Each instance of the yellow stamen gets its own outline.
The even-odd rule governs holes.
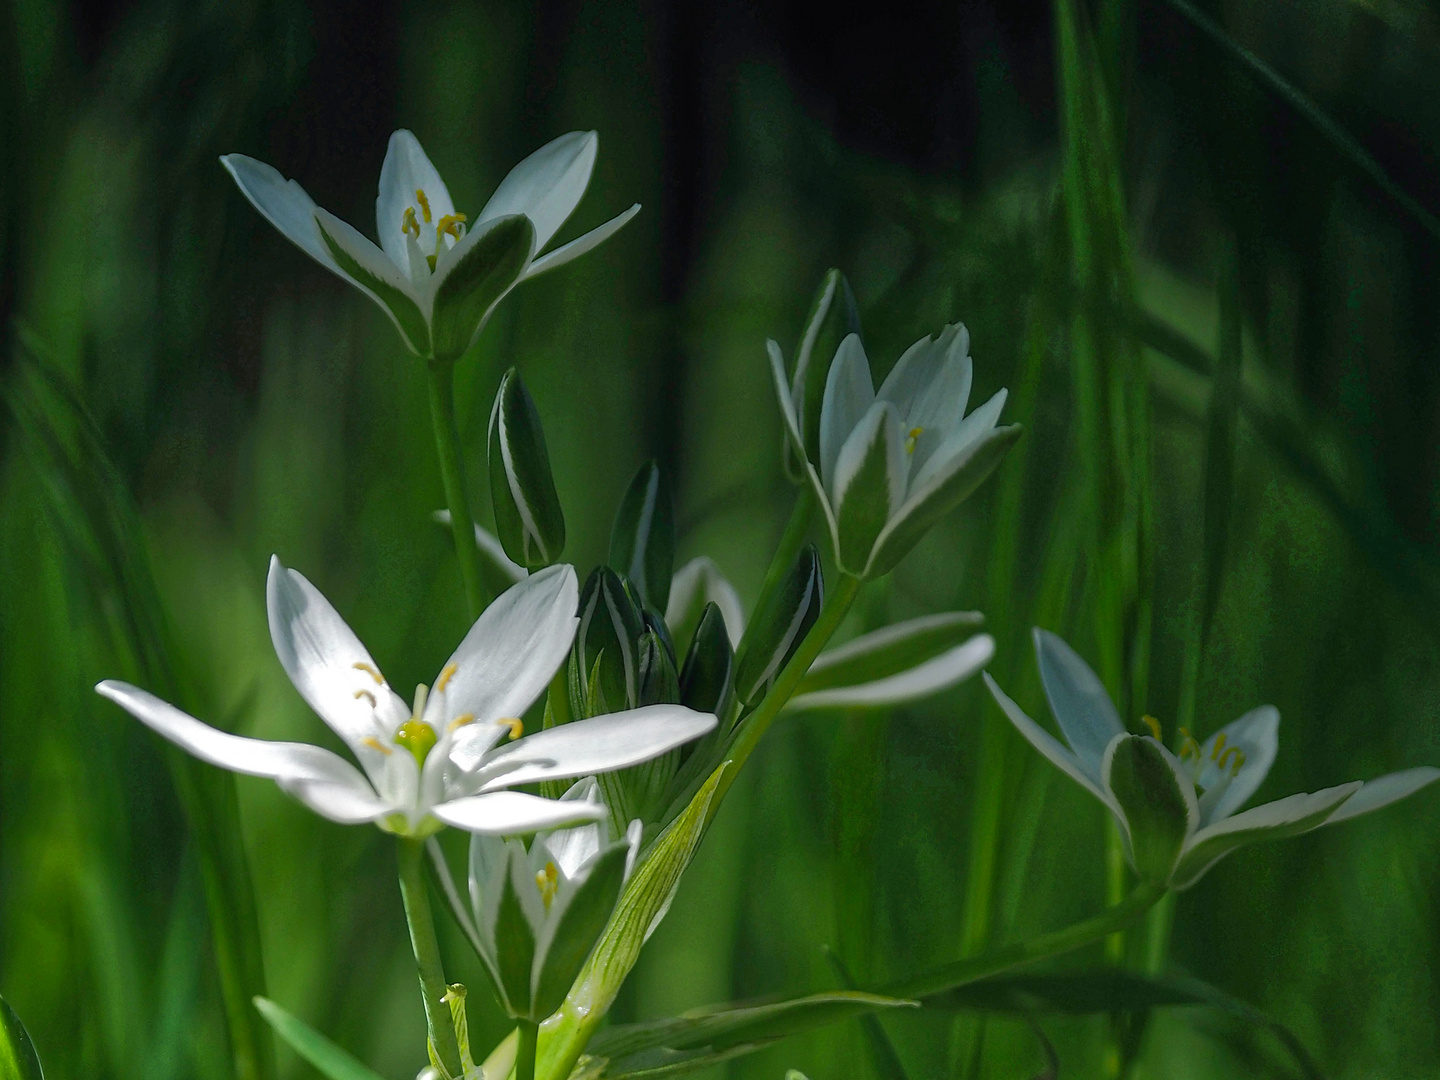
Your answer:
[[[380,752],[387,756],[391,755],[393,751],[385,746],[376,738],[371,735],[361,740],[362,744]]]
[[[1154,717],[1148,714],[1141,717],[1142,721],[1147,727],[1158,742],[1162,739],[1162,731],[1159,721]]]
[[[420,226],[416,219],[415,211],[413,207],[406,207],[402,217],[402,234],[412,234],[418,241],[420,234]]]
[[[411,752],[418,764],[423,766],[426,757],[438,740],[435,730],[429,724],[417,719],[411,719],[401,726],[394,739],[396,744],[403,746]]]
[[[419,203],[424,222],[428,224],[432,222],[432,217],[430,205],[427,197],[423,190],[417,189],[415,193],[417,202]]]
[[[450,663],[443,669],[435,686],[436,693],[443,692],[448,684],[458,671],[458,666],[454,663]]]
[[[467,220],[466,215],[460,214],[444,215],[436,225],[437,250],[442,237],[447,234],[458,240],[463,234],[463,225]]]
[[[558,872],[554,862],[548,862],[543,870],[536,873],[535,878],[536,884],[547,912],[558,890]]]
[[[467,994],[467,989],[463,984],[457,983],[452,983],[447,985],[446,993],[441,997],[441,1001],[447,1004],[457,1001],[463,1002],[466,998]]]
[[[372,709],[376,708],[377,704],[375,697],[367,690],[361,689],[354,692],[354,698],[358,700],[363,697],[368,700],[369,704]]]
[[[510,717],[502,717],[495,720],[496,724],[504,725],[509,728],[510,738],[517,739],[523,734],[524,728],[523,722],[520,718]]]
[[[353,668],[370,674],[377,685],[384,685],[385,680],[379,671],[370,664],[363,662],[357,662],[352,665]]]
[[[918,426],[911,429],[907,434],[905,440],[905,449],[907,454],[913,454],[917,444],[918,438],[925,432],[923,427]]]
[[[447,730],[452,733],[460,728],[475,722],[475,718],[473,714],[466,713],[456,717],[448,726]]]
[[[1217,763],[1222,772],[1226,767],[1233,754],[1234,760],[1234,765],[1231,771],[1232,778],[1238,774],[1245,762],[1244,752],[1237,746],[1231,744],[1219,758]]]
[[[1224,752],[1227,739],[1226,735],[1222,732],[1218,737],[1214,745],[1210,756],[1212,761],[1220,761],[1220,755]]]
[[[1180,756],[1186,758],[1193,756],[1199,759],[1202,749],[1187,727],[1181,726],[1177,729],[1181,737]]]

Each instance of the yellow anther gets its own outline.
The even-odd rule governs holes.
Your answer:
[[[447,234],[458,240],[463,234],[463,225],[466,221],[466,215],[460,214],[444,215],[436,225],[436,232],[437,248],[442,237]]]
[[[393,751],[381,743],[378,739],[373,736],[369,736],[361,740],[362,744],[373,749],[378,751],[387,756],[391,755]]]
[[[1201,754],[1201,748],[1187,727],[1181,726],[1177,729],[1181,737],[1180,756],[1186,758],[1193,756],[1198,759]]]
[[[548,862],[543,870],[536,873],[535,880],[546,910],[548,911],[558,890],[558,871],[554,862]]]
[[[417,189],[415,193],[417,201],[420,207],[424,222],[428,224],[432,221],[432,217],[430,205],[427,197],[423,190]]]
[[[448,684],[458,671],[458,665],[454,663],[449,663],[442,671],[435,686],[436,693],[443,692]]]
[[[1233,756],[1234,763],[1231,773],[1232,778],[1236,776],[1245,763],[1245,754],[1238,746],[1230,745],[1219,758],[1217,763],[1219,768],[1223,771]]]
[[[417,719],[411,719],[401,726],[394,739],[396,744],[403,746],[411,752],[418,764],[423,765],[426,757],[438,740],[435,730],[429,724]]]
[[[356,662],[351,666],[355,669],[368,673],[373,679],[376,685],[384,685],[385,680],[378,670],[368,663],[364,662]]]
[[[511,717],[502,717],[495,720],[496,724],[508,726],[511,740],[520,738],[523,733],[524,729],[523,721],[519,718]]]
[[[905,440],[905,449],[908,454],[913,454],[915,450],[919,437],[923,434],[925,428],[918,426],[911,428],[907,434]]]
[[[418,241],[420,234],[420,227],[413,207],[406,207],[402,217],[402,234],[412,234]]]
[[[449,723],[447,730],[452,733],[461,728],[475,722],[475,718],[473,714],[466,713],[458,716]]]
[[[369,704],[372,709],[376,708],[377,704],[375,697],[367,690],[361,689],[354,692],[354,698],[358,700],[363,697],[368,700]]]
[[[1220,756],[1224,751],[1227,739],[1226,735],[1222,732],[1218,736],[1214,745],[1210,756],[1212,761],[1220,761]]]
[[[1162,737],[1162,730],[1159,722],[1155,717],[1148,715],[1143,715],[1141,719],[1156,740],[1160,741]]]

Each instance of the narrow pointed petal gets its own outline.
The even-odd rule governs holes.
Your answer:
[[[968,353],[969,335],[963,325],[955,324],[945,328],[936,340],[922,339],[903,354],[877,393],[877,398],[894,402],[908,432],[917,431],[911,461],[911,474],[918,474],[929,458],[962,422],[972,383],[973,365]]]
[[[355,824],[370,823],[400,812],[394,804],[380,797],[367,788],[363,789],[348,783],[333,783],[280,778],[277,782],[278,786],[320,816],[341,824]]]
[[[405,270],[396,264],[379,248],[351,226],[324,210],[316,207],[314,214],[317,230],[337,269],[344,277],[382,306],[392,320],[411,350],[419,355],[426,355],[430,348],[428,321],[429,315],[429,298],[418,293]]]
[[[1026,740],[1054,764],[1098,799],[1123,823],[1123,817],[1113,798],[1102,785],[1097,763],[1097,773],[1092,777],[1075,754],[1047,732],[1002,691],[987,671],[982,675],[986,685],[1006,716]]]
[[[552,831],[536,838],[537,846],[542,840],[566,880],[577,878],[606,844],[607,836],[602,816],[586,824]],[[577,802],[597,806],[602,815],[609,815],[599,792],[599,784],[595,777],[586,777],[573,784],[561,797],[561,802]]]
[[[1440,769],[1426,766],[1393,773],[1365,782],[1359,791],[1341,805],[1329,819],[1327,823],[1336,823],[1379,809],[1401,799],[1405,798],[1440,779]]]
[[[537,572],[503,592],[476,621],[438,676],[426,706],[425,719],[438,729],[467,713],[483,724],[504,718],[519,717],[545,688],[569,651],[577,625],[578,587],[572,566],[559,564]]]
[[[297,571],[287,569],[273,556],[267,582],[267,604],[271,636],[276,654],[295,687],[313,710],[352,748],[361,747],[367,737],[386,743],[409,715],[409,710],[384,680],[367,650],[321,593]]]
[[[1202,821],[1202,827],[1234,814],[1252,797],[1268,774],[1278,751],[1278,730],[1280,719],[1278,710],[1268,704],[1249,711],[1207,739],[1200,750],[1205,766],[1200,781],[1209,790],[1222,781],[1222,769],[1216,763],[1221,754],[1228,754],[1230,748],[1237,748],[1243,757],[1237,771],[1227,767],[1223,772],[1227,774],[1233,773],[1221,793],[1209,803]],[[1217,744],[1221,746],[1220,753],[1216,753]]]
[[[1145,736],[1121,734],[1110,740],[1102,760],[1103,784],[1123,810],[1129,860],[1142,880],[1162,884],[1167,882],[1188,838],[1196,831],[1199,816],[1194,786],[1175,758],[1158,740]]]
[[[733,648],[738,646],[745,627],[744,609],[737,592],[712,559],[702,555],[685,563],[674,573],[665,615],[666,623],[674,635],[680,626],[697,621],[707,603],[716,603],[725,622],[726,633]],[[683,644],[677,640],[677,649]]]
[[[851,334],[842,341],[828,374],[821,407],[819,472],[826,491],[833,491],[835,466],[843,445],[875,401],[873,382],[867,357],[858,334]]]
[[[951,428],[945,438],[913,472],[910,487],[912,493],[935,485],[938,478],[950,471],[954,461],[967,455],[972,445],[978,442],[996,427],[1008,397],[1008,389],[1002,388],[982,405]]]
[[[718,723],[713,715],[699,713],[677,705],[654,705],[632,710],[598,716],[547,729],[510,744],[491,754],[483,763],[479,777],[489,790],[550,779],[561,779],[616,770],[645,762],[710,732]]]
[[[1357,781],[1307,794],[1298,794],[1249,809],[1199,830],[1186,845],[1172,878],[1173,888],[1184,889],[1193,884],[1219,860],[1238,848],[1255,842],[1296,836],[1326,823],[1343,803],[1361,789],[1362,783]]]
[[[898,414],[891,403],[877,401],[853,431],[842,447],[836,462],[830,491],[840,538],[839,561],[842,567],[859,576],[865,575],[877,540],[903,501],[907,463]]]
[[[641,204],[635,203],[630,208],[596,228],[535,259],[524,275],[528,279],[563,265],[593,250],[620,230],[641,210]]]
[[[440,251],[433,274],[429,277],[423,309],[428,313],[433,351],[437,358],[455,360],[474,343],[491,314],[511,289],[523,278],[536,249],[533,225],[523,215],[511,215],[481,221],[450,248]]]
[[[510,560],[498,538],[479,524],[474,526],[476,542],[482,553],[489,560],[513,583],[517,583],[525,579],[529,573],[526,568]],[[450,514],[448,508],[434,511],[432,518],[435,522],[448,527],[450,523]]]
[[[856,708],[891,706],[922,699],[958,684],[982,669],[993,657],[995,649],[994,639],[989,634],[978,634],[964,643],[903,672],[871,682],[796,695],[786,707],[795,711],[828,707],[839,708]]]
[[[804,444],[791,388],[785,375],[783,355],[777,342],[768,338],[766,344],[778,401],[787,435],[799,460],[805,460]]]
[[[431,813],[446,824],[477,834],[497,836],[516,836],[599,820],[606,812],[603,805],[584,802],[553,800],[514,791],[496,791],[442,803],[432,808]]]
[[[273,167],[241,154],[228,154],[219,158],[222,164],[254,207],[285,236],[317,261],[336,273],[344,276],[317,229],[315,221],[316,204],[295,180],[287,180]]]
[[[1112,702],[1100,679],[1069,645],[1053,633],[1035,627],[1033,634],[1037,660],[1045,691],[1053,713],[1069,745],[1097,782],[1101,782],[1100,767],[1103,754],[1113,738],[1125,731]]]
[[[501,183],[479,216],[479,221],[510,214],[526,214],[534,224],[537,239],[536,250],[542,250],[577,206],[589,183],[598,148],[598,136],[594,131],[569,133],[554,140],[533,153],[516,165]]]
[[[406,207],[415,207],[419,226],[433,230],[441,218],[455,214],[455,209],[447,188],[417,139],[410,131],[402,129],[392,133],[380,174],[376,205],[377,233],[382,248],[396,266],[404,268],[410,264],[402,223]],[[423,191],[429,206],[431,221],[425,222],[416,192]]]

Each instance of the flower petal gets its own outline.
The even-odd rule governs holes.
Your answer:
[[[1222,771],[1215,761],[1217,745],[1222,745],[1222,755],[1234,746],[1243,754],[1242,763],[1217,798],[1206,807],[1202,819],[1202,827],[1234,814],[1252,797],[1267,775],[1278,751],[1279,712],[1275,707],[1267,705],[1253,709],[1212,735],[1201,747],[1201,757],[1204,767],[1200,782],[1209,790],[1222,781]]]
[[[272,555],[267,584],[267,605],[272,642],[282,666],[305,701],[355,751],[360,752],[368,737],[388,743],[410,712],[384,679],[366,649],[323,595],[300,573],[286,568]]]
[[[510,214],[525,214],[531,219],[536,231],[536,251],[542,250],[577,206],[589,183],[598,148],[598,136],[594,131],[568,133],[543,146],[516,165],[496,189],[479,216],[479,221]]]
[[[483,527],[475,524],[475,539],[481,553],[514,584],[525,579],[529,573],[527,569],[510,560],[498,538]],[[451,520],[448,508],[435,511],[432,515],[433,521],[448,527]]]
[[[1008,389],[1002,388],[971,414],[949,428],[944,440],[929,453],[927,458],[912,471],[910,489],[912,493],[935,485],[939,477],[949,472],[954,461],[968,453],[972,443],[977,442],[996,427],[1008,397]]]
[[[987,671],[983,676],[986,685],[999,706],[1019,732],[1036,749],[1108,807],[1123,825],[1123,816],[1110,793],[1101,786],[1099,774],[1092,778],[1073,751],[1067,748],[1034,721],[1011,699],[999,687]]]
[[[318,231],[315,221],[316,205],[296,180],[287,180],[272,166],[241,154],[229,154],[221,157],[220,161],[249,201],[279,231],[313,258],[334,272],[350,280],[340,269]]]
[[[438,729],[467,713],[483,724],[521,715],[545,688],[567,655],[577,627],[578,587],[573,567],[559,563],[531,575],[502,593],[479,617],[441,671],[426,706],[425,720]]]
[[[641,204],[635,203],[628,209],[605,223],[545,254],[540,256],[533,261],[524,276],[528,279],[563,265],[591,251],[624,227],[641,210]]]
[[[417,139],[410,131],[402,129],[392,133],[380,174],[376,205],[377,231],[381,247],[397,267],[408,268],[410,260],[402,223],[406,208],[414,206],[420,227],[433,229],[439,220],[456,212],[447,188]],[[418,204],[417,191],[424,191],[431,217],[425,221],[423,210]]]
[[[1035,627],[1033,632],[1034,644],[1043,685],[1053,713],[1071,749],[1096,782],[1101,783],[1101,760],[1112,739],[1125,730],[1110,698],[1099,678],[1069,645],[1053,633]]]
[[[732,648],[738,647],[745,627],[744,611],[739,595],[711,558],[700,556],[685,563],[674,573],[665,615],[666,622],[673,635],[677,635],[677,647],[681,646],[677,633],[682,624],[697,622],[706,604],[712,602],[716,603],[724,619],[727,632]]]
[[[907,433],[916,432],[910,460],[910,472],[917,475],[928,460],[962,422],[972,383],[973,367],[968,351],[969,335],[962,323],[945,327],[937,339],[925,338],[911,346],[895,365],[877,393],[877,398],[893,402],[900,414]]]
[[[640,764],[708,733],[717,726],[717,718],[676,705],[653,705],[632,710],[598,716],[547,729],[508,744],[486,758],[477,777],[490,790],[549,779],[560,779],[610,771]]]
[[[430,347],[428,323],[431,297],[419,293],[406,273],[367,238],[342,220],[318,207],[313,211],[317,229],[339,272],[379,304],[388,314],[411,350],[425,356]]]
[[[859,334],[850,334],[841,342],[827,377],[821,408],[820,433],[820,477],[827,492],[833,491],[836,462],[845,442],[875,401],[872,378],[867,358]]]
[[[903,502],[907,464],[899,418],[894,406],[888,402],[876,401],[845,441],[836,460],[830,492],[840,538],[839,559],[841,567],[862,577],[866,572],[877,540]]]
[[[1194,785],[1171,753],[1155,738],[1122,733],[1111,739],[1102,758],[1103,783],[1123,812],[1122,824],[1130,863],[1142,880],[1162,884],[1167,882],[1188,838],[1196,831],[1199,817]]]
[[[799,460],[805,460],[805,452],[795,404],[790,385],[785,375],[783,354],[777,342],[768,338],[766,344],[778,401],[787,435]]]
[[[993,638],[987,634],[978,634],[965,642],[908,670],[871,682],[799,694],[787,704],[786,709],[796,711],[829,707],[845,708],[889,706],[922,699],[955,685],[973,675],[993,658],[995,647]]]
[[[515,791],[496,791],[442,803],[432,808],[431,813],[446,824],[477,834],[501,836],[516,836],[598,820],[607,812],[603,806],[585,802],[552,800]]]
[[[1440,769],[1424,766],[1393,773],[1365,782],[1359,791],[1341,805],[1329,819],[1327,823],[1344,821],[1380,808],[1407,797],[1434,782],[1440,779]]]
[[[580,779],[562,795],[560,801],[596,804],[604,816],[582,825],[556,830],[536,837],[535,847],[543,843],[567,881],[576,878],[605,846],[608,838],[608,832],[605,822],[608,812],[599,793],[599,784],[594,776]]]
[[[396,807],[367,788],[363,789],[350,784],[287,779],[277,779],[278,786],[320,816],[341,824],[357,824],[373,822],[397,813]]]

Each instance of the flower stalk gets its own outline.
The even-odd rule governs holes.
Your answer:
[[[403,837],[398,839],[397,853],[401,893],[420,982],[430,1044],[441,1068],[451,1079],[463,1076],[458,1043],[445,998],[447,990],[423,872],[424,840]]]
[[[437,452],[454,541],[470,618],[478,618],[490,599],[482,573],[480,555],[475,539],[473,518],[468,503],[458,429],[454,408],[453,362],[433,361],[428,364],[429,399]]]
[[[537,1023],[527,1020],[520,1020],[517,1027],[518,1039],[515,1063],[515,1080],[534,1080],[539,1027]]]
[[[786,574],[795,562],[808,532],[815,508],[815,498],[809,486],[800,488],[790,517],[765,576],[758,598],[752,610],[761,611]]]

